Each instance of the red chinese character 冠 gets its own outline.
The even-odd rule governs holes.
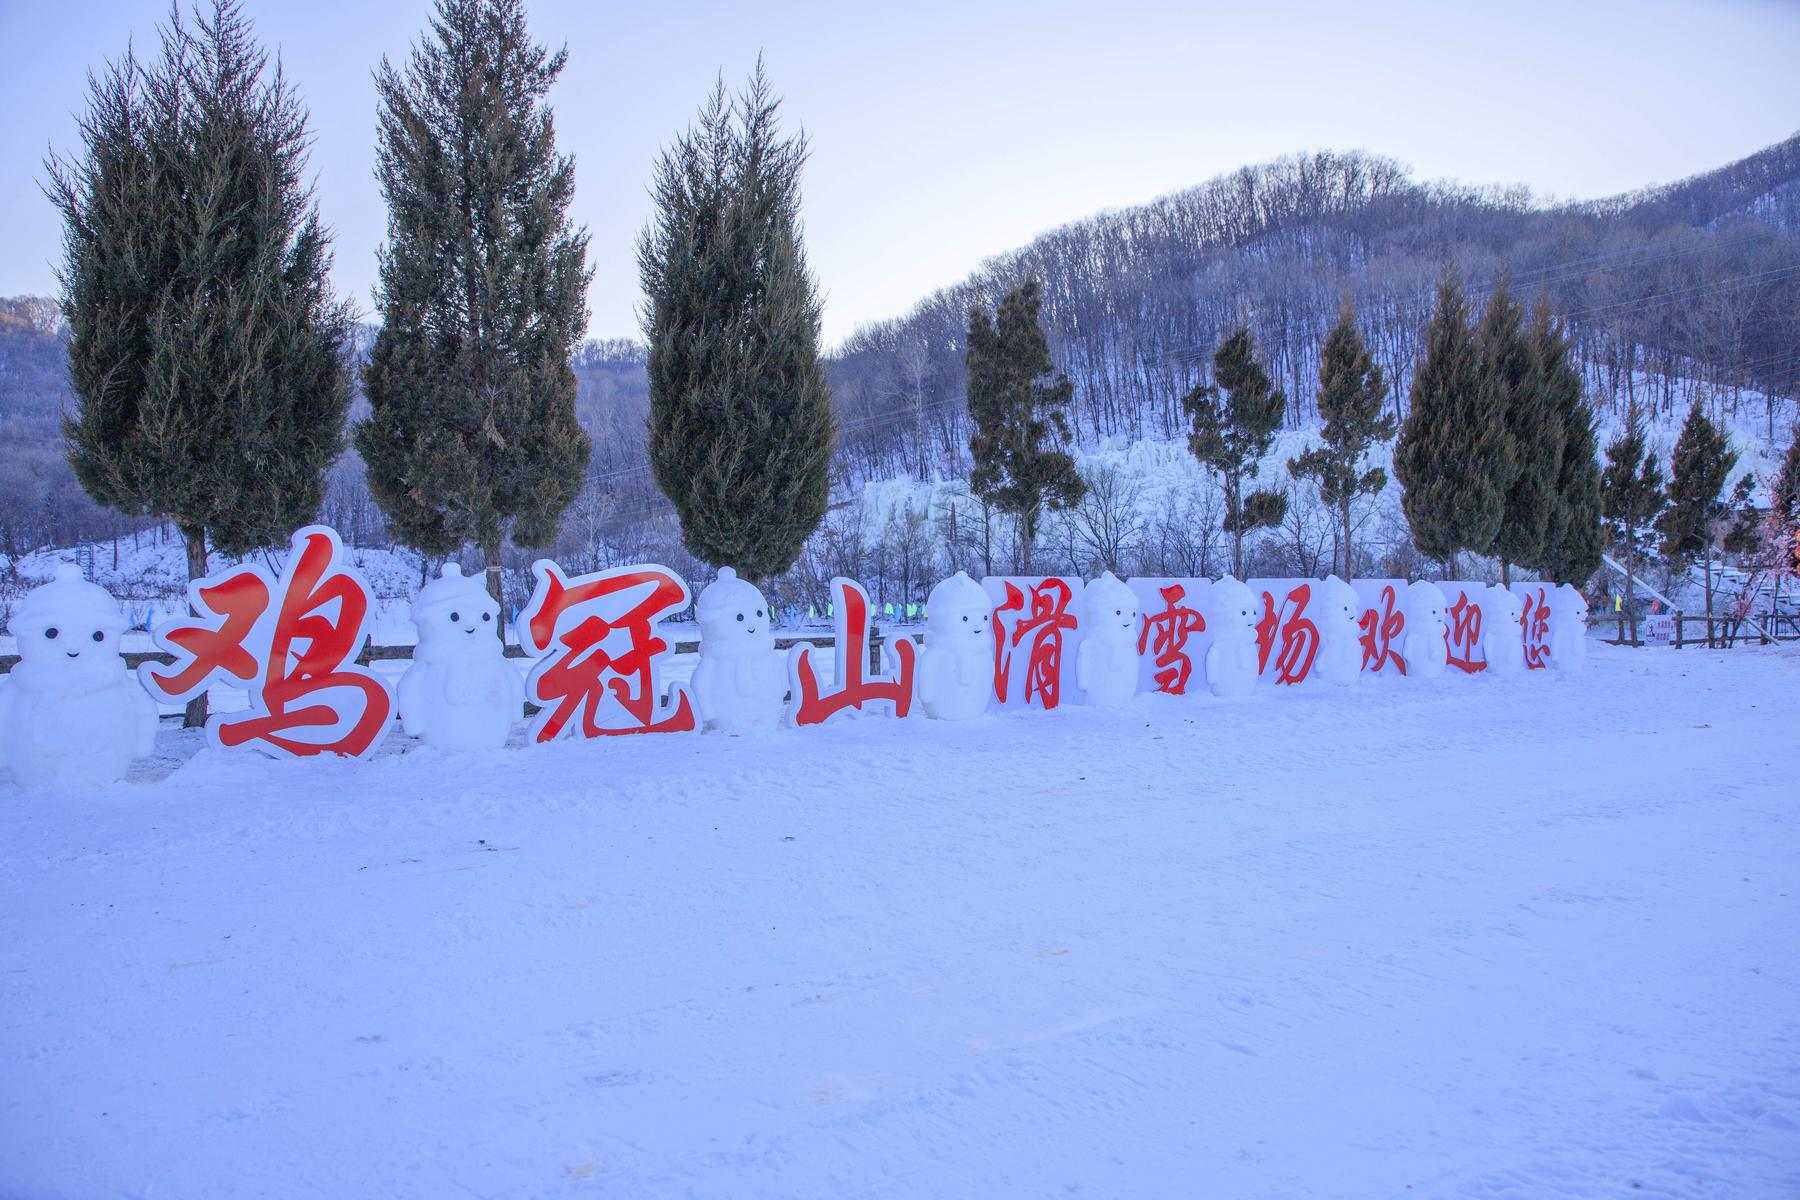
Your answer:
[[[1036,699],[1045,710],[1056,708],[1060,702],[1061,666],[1064,634],[1077,626],[1077,619],[1067,611],[1073,593],[1067,582],[1051,576],[1031,586],[1029,610],[1024,592],[1011,582],[1004,582],[1005,601],[994,612],[993,631],[995,642],[995,687],[997,699],[1004,705],[1008,695],[1013,652],[1028,635],[1031,639],[1026,665],[1024,701],[1029,704]],[[1011,612],[1019,615],[1009,631],[1005,628],[1003,614]]]
[[[1206,629],[1204,617],[1199,611],[1181,603],[1186,597],[1185,587],[1177,582],[1158,589],[1166,605],[1161,612],[1145,615],[1138,643],[1138,653],[1143,655],[1148,644],[1154,647],[1155,680],[1159,691],[1183,696],[1194,665],[1184,648],[1189,635]]]
[[[1480,641],[1482,630],[1482,614],[1478,605],[1470,599],[1466,591],[1458,590],[1457,601],[1446,610],[1449,620],[1446,626],[1447,663],[1467,673],[1473,673],[1485,670],[1487,662],[1475,661],[1473,656]]]
[[[541,659],[527,678],[527,695],[541,708],[532,723],[532,740],[546,743],[573,729],[583,738],[654,732],[684,732],[697,728],[693,707],[684,688],[672,688],[670,711],[661,716],[660,667],[671,646],[658,632],[657,621],[688,606],[691,598],[685,582],[661,566],[641,565],[614,568],[569,579],[553,561],[540,560],[532,567],[539,581],[519,623],[522,644],[530,654]]]
[[[1363,649],[1362,670],[1377,674],[1391,660],[1403,677],[1407,673],[1405,660],[1395,645],[1404,630],[1404,613],[1396,607],[1396,595],[1392,585],[1385,585],[1378,605],[1364,610],[1357,623],[1361,632],[1359,640]]]
[[[394,705],[387,687],[373,672],[353,662],[367,638],[372,617],[369,588],[344,561],[342,545],[333,529],[312,525],[297,532],[279,580],[259,565],[244,564],[190,586],[192,605],[201,616],[176,619],[155,632],[156,641],[177,656],[172,670],[147,663],[140,676],[156,698],[177,701],[193,698],[214,681],[244,685],[251,701],[247,713],[222,715],[209,722],[208,735],[218,746],[233,747],[254,744],[267,751],[298,757],[329,753],[362,758],[373,751],[387,730]]]
[[[1310,596],[1310,586],[1303,583],[1290,590],[1278,609],[1270,592],[1262,592],[1264,614],[1256,629],[1259,673],[1266,669],[1271,652],[1276,654],[1276,684],[1295,684],[1307,677],[1321,642],[1317,626],[1304,615]],[[1280,649],[1275,652],[1275,640],[1278,632],[1281,640]]]
[[[793,695],[792,723],[797,726],[821,724],[842,711],[887,708],[899,719],[908,716],[912,699],[916,645],[910,637],[898,636],[882,649],[889,669],[883,673],[872,673],[867,670],[870,629],[870,603],[866,591],[855,581],[840,577],[832,581],[838,598],[834,610],[834,648],[838,687],[825,694],[811,659],[813,646],[803,643],[794,647],[789,660],[790,687]]]
[[[1549,623],[1550,615],[1544,588],[1533,590],[1527,590],[1524,595],[1520,621],[1524,651],[1524,659],[1527,669],[1546,669],[1549,652]]]

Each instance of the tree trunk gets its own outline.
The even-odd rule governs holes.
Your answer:
[[[1504,557],[1501,558],[1502,574],[1502,586],[1509,589],[1511,584],[1510,573],[1510,562]]]
[[[487,590],[494,599],[499,610],[496,622],[496,632],[504,644],[507,619],[501,575],[501,547],[499,537],[481,541],[481,549],[483,556]]]
[[[207,558],[204,528],[183,528],[182,533],[186,544],[187,572],[190,581],[204,578],[207,573]],[[184,714],[183,725],[188,728],[200,728],[206,725],[208,714],[207,694],[203,691],[187,703]],[[190,615],[198,617],[199,613],[190,605]]]
[[[1025,576],[1032,575],[1032,552],[1037,530],[1035,516],[1030,513],[1022,513],[1019,520],[1021,541],[1021,573]]]
[[[1703,558],[1704,584],[1706,611],[1707,648],[1715,648],[1713,619],[1714,613],[1713,590],[1713,581],[1711,569],[1710,547]]]
[[[1347,499],[1342,507],[1343,542],[1343,573],[1341,577],[1346,583],[1352,582],[1353,576],[1351,505]]]

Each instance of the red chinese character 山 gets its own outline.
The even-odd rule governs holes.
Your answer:
[[[641,733],[693,731],[697,726],[690,696],[677,684],[666,695],[661,685],[662,668],[671,648],[657,623],[688,606],[691,597],[685,582],[666,568],[654,565],[630,565],[570,578],[553,561],[539,560],[532,566],[538,582],[519,622],[521,641],[527,653],[540,660],[527,676],[527,696],[541,708],[531,724],[531,740],[543,744],[566,734],[587,738]]]
[[[279,578],[260,565],[245,563],[189,584],[190,603],[198,616],[177,618],[154,630],[155,642],[176,657],[172,666],[145,664],[139,676],[155,698],[175,703],[192,699],[214,682],[243,688],[250,697],[247,712],[214,715],[207,727],[209,739],[220,747],[251,746],[274,755],[303,757],[325,753],[361,758],[373,753],[388,730],[394,706],[389,688],[374,672],[354,664],[373,623],[372,591],[347,559],[337,533],[326,526],[309,526],[296,532]]]
[[[1485,658],[1477,658],[1477,654],[1483,643],[1483,620],[1480,604],[1466,588],[1444,585],[1447,591],[1454,591],[1455,599],[1446,610],[1446,663],[1468,674],[1485,670],[1487,666]]]
[[[1395,645],[1403,635],[1406,623],[1404,612],[1398,607],[1395,586],[1384,585],[1377,601],[1362,612],[1358,622],[1362,652],[1362,671],[1376,675],[1391,662],[1401,675],[1406,675],[1407,663]]]
[[[1050,577],[1032,582],[1000,581],[1002,597],[994,612],[993,633],[995,644],[994,686],[997,699],[1004,706],[1009,698],[1019,648],[1024,645],[1023,702],[1049,710],[1060,705],[1065,636],[1078,627],[1078,620],[1069,610],[1074,595],[1072,586],[1062,578]]]
[[[1184,584],[1174,583],[1158,588],[1163,604],[1161,610],[1144,614],[1137,649],[1141,655],[1148,649],[1154,654],[1154,678],[1158,692],[1184,696],[1193,671],[1193,662],[1185,648],[1190,635],[1206,631],[1205,619],[1199,611],[1184,604],[1187,594]]]
[[[1521,610],[1519,619],[1524,663],[1527,669],[1544,669],[1549,665],[1551,610],[1547,595],[1547,587],[1540,585],[1522,589],[1520,594]]]
[[[1262,591],[1263,616],[1256,629],[1259,655],[1258,662],[1259,672],[1267,673],[1272,653],[1275,667],[1274,683],[1292,685],[1307,678],[1319,648],[1320,636],[1316,624],[1305,615],[1311,596],[1311,584],[1301,583],[1289,589],[1278,605],[1273,592]]]
[[[911,710],[917,645],[904,635],[889,640],[880,651],[884,670],[872,673],[868,668],[871,631],[871,607],[866,591],[856,581],[838,576],[831,582],[836,598],[834,609],[834,658],[836,686],[827,692],[813,663],[814,646],[803,643],[791,648],[788,663],[791,694],[789,720],[795,726],[819,725],[846,711],[885,712],[904,719]]]

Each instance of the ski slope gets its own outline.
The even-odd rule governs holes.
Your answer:
[[[0,784],[0,1194],[9,1197],[1041,1197],[1791,1197],[1800,1194],[1800,839],[1794,749],[1800,658],[1794,649],[1630,652],[1596,644],[1586,674],[1262,689],[1244,703],[1142,695],[1125,710],[994,715],[961,725],[869,719],[754,738],[660,736],[445,757],[395,739],[370,763],[277,763],[210,751],[171,727],[131,783],[92,792],[34,797]]]

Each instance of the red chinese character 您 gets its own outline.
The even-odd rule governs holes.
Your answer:
[[[1388,662],[1393,662],[1401,675],[1406,675],[1406,663],[1399,650],[1394,647],[1404,631],[1404,613],[1396,608],[1396,595],[1392,584],[1383,587],[1379,603],[1363,611],[1357,623],[1361,632],[1359,639],[1363,649],[1362,668],[1365,672],[1379,673]]]
[[[1540,587],[1534,590],[1528,589],[1524,594],[1520,621],[1525,664],[1528,669],[1544,669],[1548,666],[1550,613],[1545,588]]]
[[[1137,649],[1140,655],[1153,646],[1155,670],[1153,676],[1160,692],[1183,696],[1193,668],[1191,657],[1184,650],[1189,635],[1206,630],[1205,619],[1199,611],[1182,603],[1186,596],[1186,588],[1177,582],[1158,589],[1166,605],[1160,612],[1144,615]]]
[[[178,618],[155,630],[155,640],[176,656],[171,668],[146,663],[139,676],[158,700],[185,701],[215,682],[245,687],[250,699],[248,712],[217,715],[208,724],[209,738],[223,748],[250,745],[278,755],[307,756],[323,753],[362,757],[372,753],[387,730],[394,705],[388,688],[373,672],[353,662],[368,636],[372,615],[369,587],[346,562],[338,534],[326,526],[310,526],[295,533],[287,560],[278,579],[262,566],[246,563],[190,584],[190,600],[199,616]]]
[[[1487,662],[1474,660],[1474,654],[1481,643],[1482,615],[1479,605],[1470,598],[1465,590],[1458,589],[1456,602],[1445,611],[1449,620],[1446,626],[1447,663],[1467,673],[1475,673],[1486,669]]]
[[[572,730],[584,738],[652,732],[684,732],[697,728],[692,703],[684,688],[672,688],[666,705],[660,685],[661,665],[670,648],[656,626],[661,619],[686,607],[691,599],[685,582],[662,566],[627,565],[569,579],[554,562],[540,560],[532,567],[539,581],[518,625],[526,652],[541,659],[527,678],[527,696],[541,707],[532,724],[532,740],[546,743]]]
[[[821,724],[839,713],[850,710],[886,710],[901,718],[907,717],[912,700],[916,646],[912,639],[901,634],[882,648],[886,672],[870,672],[867,665],[870,634],[870,603],[866,592],[858,582],[839,576],[831,582],[838,599],[833,609],[835,665],[838,687],[826,694],[812,661],[813,646],[803,643],[792,648],[789,660],[792,723],[797,726]]]
[[[1310,596],[1310,586],[1303,583],[1290,590],[1278,607],[1271,592],[1263,591],[1262,596],[1264,614],[1256,629],[1259,672],[1266,670],[1271,653],[1275,653],[1276,674],[1273,683],[1294,685],[1307,677],[1321,640],[1316,625],[1304,615]],[[1275,652],[1275,641],[1279,633],[1280,649]]]
[[[1077,626],[1077,618],[1067,611],[1074,592],[1065,581],[1052,577],[1031,585],[1029,597],[1014,583],[1003,581],[1004,600],[994,611],[993,634],[995,641],[995,693],[1002,705],[1008,698],[1014,650],[1029,636],[1030,640],[1025,671],[1024,703],[1037,702],[1047,711],[1059,705],[1064,634]],[[1009,626],[1005,618],[1008,613],[1017,614]]]

